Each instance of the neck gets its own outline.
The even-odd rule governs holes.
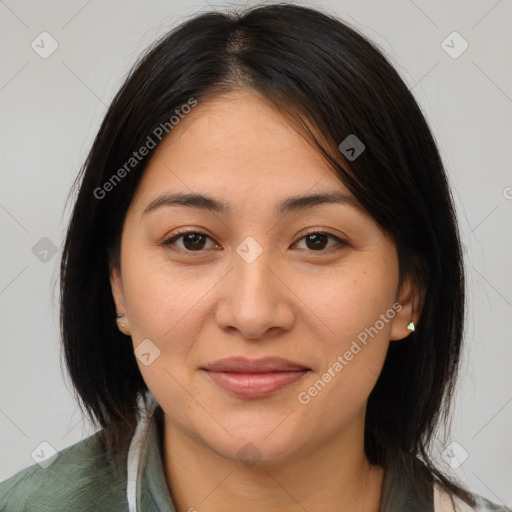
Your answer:
[[[177,512],[239,512],[241,502],[245,512],[305,512],[324,511],[327,503],[332,510],[340,512],[380,512],[384,471],[381,467],[370,465],[364,453],[364,414],[336,437],[310,450],[305,450],[280,462],[259,462],[249,468],[238,461],[223,457],[195,439],[186,436],[165,417],[164,426],[164,460],[167,481]]]

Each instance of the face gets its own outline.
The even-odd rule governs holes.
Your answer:
[[[263,461],[291,460],[350,433],[362,436],[366,402],[382,368],[390,340],[407,337],[406,324],[416,319],[414,309],[415,291],[407,281],[399,290],[397,253],[394,244],[357,202],[318,153],[265,99],[248,90],[218,96],[198,104],[170,133],[158,148],[144,172],[126,216],[122,237],[120,269],[110,274],[117,311],[125,313],[125,333],[131,335],[140,370],[148,387],[165,412],[165,420],[189,438],[232,460],[240,458],[240,449],[250,441]],[[175,194],[191,194],[208,198],[178,201]],[[214,366],[227,358],[241,358],[252,367],[233,361]]]

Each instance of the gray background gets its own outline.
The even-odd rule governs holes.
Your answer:
[[[236,6],[235,2],[214,3],[174,1],[48,1],[0,0],[0,176],[0,232],[1,236],[0,301],[1,354],[0,359],[0,480],[33,463],[31,454],[45,440],[58,451],[95,431],[84,423],[73,398],[69,379],[61,370],[58,325],[57,270],[70,205],[65,207],[67,193],[88,151],[107,107],[131,64],[149,43],[184,17],[212,6]],[[457,206],[465,248],[469,287],[469,302],[466,345],[450,440],[461,445],[469,457],[454,471],[471,489],[499,503],[512,504],[512,379],[511,375],[512,293],[510,265],[512,232],[511,117],[511,0],[440,1],[412,0],[375,1],[339,0],[302,3],[324,8],[350,22],[380,45],[412,89],[425,112],[442,152]],[[468,49],[457,58],[450,57],[440,44],[455,30],[469,43]],[[45,60],[30,47],[45,30],[58,42],[58,49]],[[462,42],[451,39],[446,42],[458,52]],[[447,447],[440,442],[433,449],[437,455]]]

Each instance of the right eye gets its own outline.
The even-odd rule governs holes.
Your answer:
[[[191,230],[179,232],[164,241],[162,245],[169,246],[174,246],[181,251],[192,252],[201,252],[205,247],[207,240],[210,240],[214,245],[213,249],[221,247],[212,240],[209,236],[204,233]],[[179,240],[181,240],[181,246],[175,243]]]

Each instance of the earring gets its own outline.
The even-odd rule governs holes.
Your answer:
[[[118,327],[125,327],[125,324],[120,321],[119,319],[124,317],[126,315],[123,313],[117,313],[116,316],[118,320],[116,320]]]
[[[413,321],[411,321],[407,326],[407,330],[413,332],[415,331],[415,325]]]

